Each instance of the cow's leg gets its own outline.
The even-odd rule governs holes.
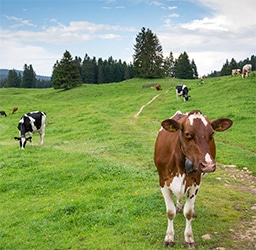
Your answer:
[[[31,148],[32,146],[33,148],[33,144],[32,139],[33,133],[32,132],[28,132],[29,137],[26,139],[29,140]]]
[[[199,186],[195,185],[188,190],[188,194],[184,208],[184,215],[186,219],[186,226],[184,234],[185,240],[185,247],[188,248],[195,248],[194,235],[193,237],[192,226],[192,220],[195,214],[194,209],[194,205],[197,193],[199,189]]]
[[[168,219],[168,224],[165,238],[164,242],[164,246],[167,247],[173,247],[174,245],[174,229],[173,222],[176,215],[176,208],[173,201],[172,196],[172,194],[169,188],[165,185],[161,190],[164,197],[165,202],[166,206],[166,210]]]
[[[44,130],[45,125],[39,133],[40,135],[40,144],[41,146],[44,145],[44,141],[45,131],[44,133],[45,129]]]

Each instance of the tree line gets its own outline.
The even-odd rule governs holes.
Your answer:
[[[158,38],[150,29],[145,30],[144,26],[136,38],[136,43],[134,47],[133,64],[128,64],[125,62],[115,60],[110,56],[107,61],[100,58],[97,61],[95,57],[91,58],[86,54],[83,60],[79,57],[72,58],[70,52],[66,50],[61,60],[55,63],[52,76],[52,86],[56,89],[68,89],[82,85],[83,83],[96,84],[118,82],[135,77],[140,78],[153,78],[174,77],[184,79],[193,79],[198,78],[197,68],[194,60],[190,61],[187,53],[185,52],[180,55],[178,59],[174,59],[172,51],[165,59],[163,56],[162,47]]]
[[[5,79],[0,80],[0,87],[4,87],[11,88],[13,87],[18,88],[47,88],[52,87],[51,81],[39,79],[36,78],[36,74],[34,70],[32,65],[29,65],[25,64],[24,67],[23,73],[18,73],[13,69],[8,71],[8,77]]]
[[[116,60],[110,57],[106,60],[101,59],[91,58],[86,53],[83,59],[76,56],[73,58],[69,51],[65,51],[61,60],[57,60],[53,67],[51,81],[38,80],[32,66],[25,64],[23,74],[17,74],[15,70],[9,70],[8,78],[0,81],[0,87],[41,88],[52,87],[56,89],[69,89],[84,84],[82,83],[93,84],[97,84],[118,82],[132,78],[155,78],[172,77],[182,79],[194,79],[198,78],[197,66],[194,60],[190,60],[188,54],[184,51],[179,57],[175,59],[171,51],[168,56],[164,58],[161,43],[157,36],[149,29],[143,27],[136,37],[134,46],[133,63],[128,64],[120,60]],[[230,75],[233,68],[240,68],[247,63],[251,63],[254,71],[256,67],[256,59],[253,55],[250,60],[248,58],[237,63],[233,58],[230,62],[227,59],[220,72],[215,71],[208,75],[210,77]]]

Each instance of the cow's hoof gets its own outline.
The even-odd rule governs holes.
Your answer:
[[[190,248],[191,249],[195,248],[195,243],[193,242],[185,242],[185,248]]]
[[[175,243],[171,241],[172,242],[164,241],[164,247],[169,248],[174,247]]]

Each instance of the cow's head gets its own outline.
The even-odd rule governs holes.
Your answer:
[[[211,121],[199,111],[195,110],[187,114],[181,119],[177,121],[173,119],[168,119],[162,122],[162,127],[166,130],[170,132],[175,132],[179,133],[179,147],[185,158],[185,164],[188,172],[190,170],[202,172],[211,172],[215,171],[216,167],[216,163],[215,159],[216,153],[216,149],[213,134],[214,136],[214,131],[221,132],[226,130],[231,127],[233,123],[230,119],[226,118],[222,118],[215,120]]]
[[[22,137],[14,137],[14,139],[20,141],[20,149],[25,149],[26,142],[29,141],[31,142],[32,141],[32,137],[27,137],[27,138],[24,136],[20,136]]]
[[[186,94],[183,95],[185,103],[187,100],[188,102],[188,100],[190,96],[186,93]]]

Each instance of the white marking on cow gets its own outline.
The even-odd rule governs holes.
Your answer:
[[[178,199],[182,199],[183,194],[184,196],[185,190],[185,184],[184,182],[185,174],[181,175],[179,173],[179,175],[174,177],[172,182],[170,186],[170,188],[174,194]]]
[[[205,156],[205,161],[208,162],[212,162],[212,160],[209,154],[207,153]]]
[[[195,113],[189,116],[190,124],[192,127],[194,119],[201,119],[204,125],[207,126],[208,123],[203,115],[199,113]]]

